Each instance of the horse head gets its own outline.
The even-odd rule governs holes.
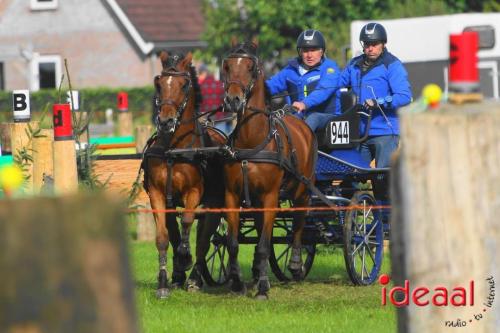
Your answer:
[[[240,114],[244,111],[250,97],[251,97],[254,86],[258,78],[262,73],[257,53],[257,40],[250,42],[236,43],[233,39],[232,48],[223,61],[222,66],[222,71],[224,78],[225,95],[224,102],[224,106],[226,110]]]
[[[187,55],[177,54],[170,54],[163,50],[160,54],[162,69],[161,75],[156,76],[154,80],[154,85],[156,89],[156,105],[158,114],[157,121],[158,132],[162,132],[172,135],[181,122],[181,118],[187,106],[192,88],[195,83],[193,82],[191,60],[192,62],[192,54],[190,51]]]

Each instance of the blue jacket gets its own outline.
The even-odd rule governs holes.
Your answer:
[[[343,71],[341,75],[341,85],[345,87],[351,87],[353,91],[358,97],[358,102],[362,104],[367,99],[377,99],[384,113],[384,114],[377,108],[373,111],[372,116],[371,127],[369,133],[370,136],[388,135],[399,135],[399,122],[397,114],[397,109],[412,102],[412,94],[407,72],[399,59],[384,49],[384,51],[374,64],[364,73],[361,72],[361,64],[364,62],[363,55],[353,58]],[[365,133],[366,121],[365,117],[361,124],[361,133]]]
[[[299,58],[290,59],[286,67],[265,82],[272,96],[273,95],[287,91],[289,95],[286,102],[290,104],[296,101],[302,101],[306,106],[306,115],[313,112],[330,113],[335,113],[337,108],[338,101],[335,93],[339,86],[340,71],[336,62],[325,57],[322,60],[320,65],[301,75],[299,71]]]

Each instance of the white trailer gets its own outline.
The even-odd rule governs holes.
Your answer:
[[[418,97],[421,93],[423,86],[428,83],[435,83],[439,85],[446,91],[448,87],[449,41],[449,34],[457,34],[467,31],[477,31],[479,35],[478,65],[480,77],[480,89],[485,97],[499,99],[500,42],[496,42],[496,38],[500,38],[500,13],[469,13],[461,14],[421,17],[372,21],[353,21],[350,28],[351,34],[351,48],[353,57],[362,53],[362,48],[359,42],[359,33],[365,24],[371,22],[379,22],[387,29],[388,38],[387,49],[404,63],[408,71],[414,97]]]

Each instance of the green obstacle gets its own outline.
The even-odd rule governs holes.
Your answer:
[[[4,166],[5,165],[9,165],[13,163],[13,160],[12,155],[3,155],[5,156],[0,156],[0,167]]]
[[[90,138],[90,144],[114,144],[127,143],[131,143],[135,142],[133,136],[122,136],[120,137],[106,137]]]

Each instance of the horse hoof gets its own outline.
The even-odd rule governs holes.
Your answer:
[[[166,299],[170,294],[170,293],[169,289],[165,288],[160,288],[162,289],[157,289],[156,293],[156,297],[159,299]]]
[[[257,300],[264,300],[264,301],[269,299],[268,295],[266,294],[268,293],[257,293],[254,298]]]
[[[247,291],[245,284],[241,281],[235,282],[234,280],[231,285],[231,292],[237,295],[246,295]]]

